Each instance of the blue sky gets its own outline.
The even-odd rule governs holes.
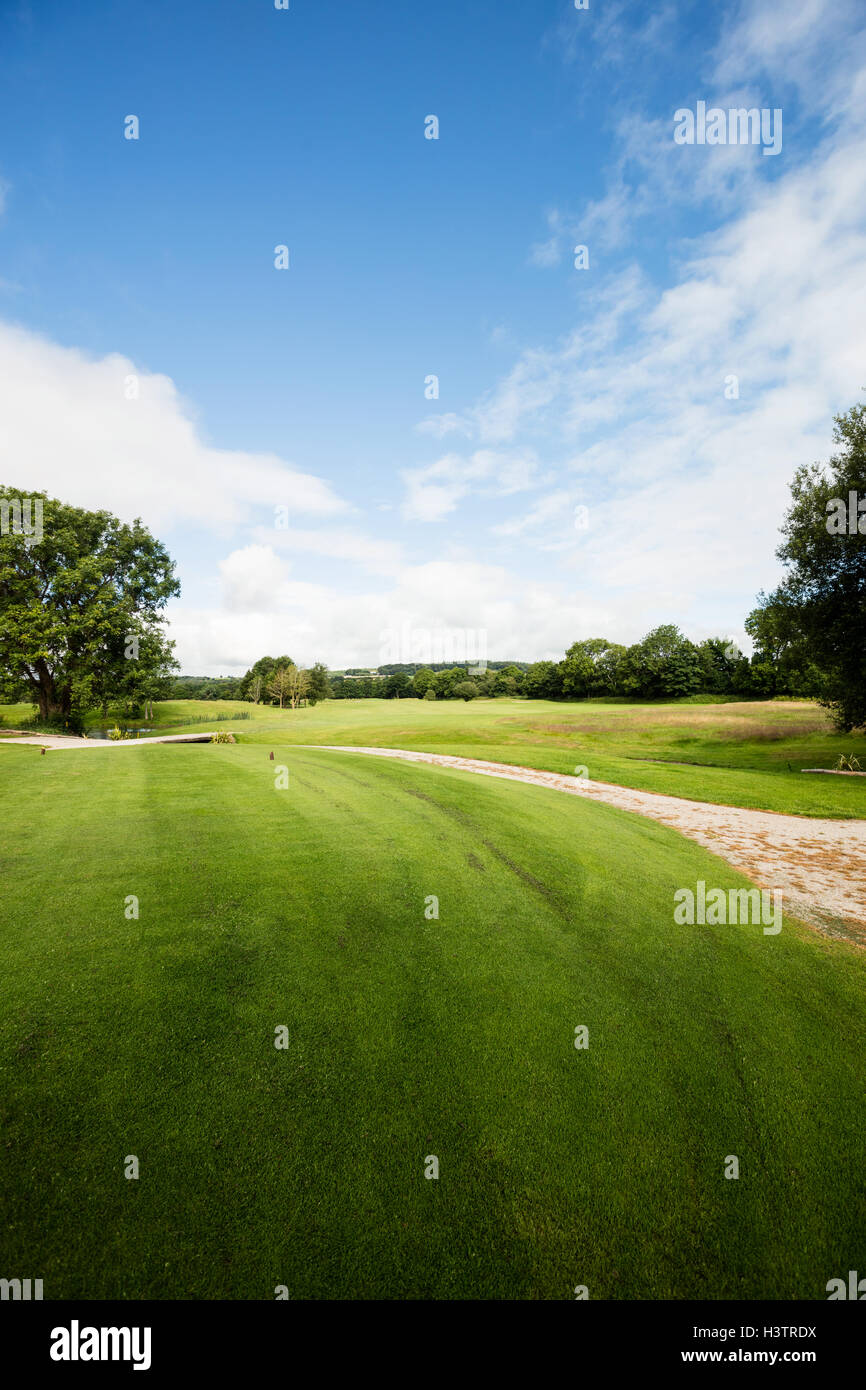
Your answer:
[[[0,417],[5,481],[147,520],[176,558],[184,592],[169,614],[185,671],[232,673],[270,649],[337,666],[378,662],[386,630],[483,630],[490,657],[554,657],[580,635],[633,641],[658,621],[676,621],[695,639],[716,632],[738,636],[758,589],[775,583],[777,531],[795,466],[828,455],[833,415],[861,397],[863,369],[866,14],[847,0],[750,0],[738,6],[559,0],[445,0],[438,4],[294,0],[286,13],[269,0],[0,5]],[[674,111],[706,103],[783,110],[783,150],[772,158],[754,146],[675,145]],[[276,245],[290,247],[290,270],[274,269]],[[127,115],[139,116],[140,139],[123,139]],[[575,245],[589,247],[589,268],[574,268]],[[439,140],[423,138],[429,114],[440,120]],[[429,374],[440,379],[439,399],[424,399]],[[274,527],[277,507],[288,507],[289,529]]]

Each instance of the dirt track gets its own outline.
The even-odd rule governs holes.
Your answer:
[[[449,767],[474,773],[535,784],[595,800],[654,819],[683,833],[729,862],[763,888],[781,890],[784,909],[829,936],[866,946],[866,820],[838,820],[801,817],[687,800],[556,773],[448,755],[370,747],[330,746],[331,750],[365,754]]]

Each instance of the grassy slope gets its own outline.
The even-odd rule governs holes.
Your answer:
[[[701,878],[723,887],[744,882],[716,858],[654,823],[542,789],[331,753],[250,744],[53,753],[6,747],[0,763],[3,905],[0,939],[0,1100],[4,1271],[44,1277],[46,1297],[268,1297],[284,1282],[294,1297],[567,1297],[582,1282],[594,1297],[823,1297],[826,1280],[862,1265],[863,1196],[862,1062],[864,1035],[861,954],[788,923],[778,938],[751,927],[674,927],[672,892]],[[142,1162],[139,1182],[123,1179],[123,1159],[133,1152]],[[741,1180],[723,1180],[725,1155],[740,1156]],[[423,1180],[425,1155],[440,1157],[440,1182]],[[281,759],[292,768],[289,791],[273,789]],[[274,1050],[274,1025],[289,1026],[289,1052]],[[590,1050],[574,1051],[573,1029],[590,1026]],[[140,897],[140,921],[124,920],[124,897]],[[425,895],[440,897],[440,920],[423,918]]]

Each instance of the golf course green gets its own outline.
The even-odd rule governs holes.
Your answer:
[[[599,725],[625,717],[619,744],[599,727],[590,756],[574,758],[582,728],[547,742],[530,703],[330,702],[309,711],[255,710],[235,743],[40,752],[38,747],[0,746],[0,1179],[4,1271],[44,1280],[44,1298],[293,1299],[824,1299],[827,1281],[863,1264],[863,953],[787,918],[778,937],[756,926],[675,926],[676,890],[702,880],[724,888],[749,885],[727,864],[661,824],[547,789],[453,771],[298,746],[315,742],[389,743],[573,771],[574,760],[698,787],[696,769],[637,764],[625,715],[606,706]],[[792,747],[837,745],[820,721],[778,739],[752,737],[752,753],[695,723],[743,803],[862,815],[864,781],[802,776],[785,769]],[[543,706],[546,724],[590,723],[585,706]],[[161,728],[202,713],[176,705],[158,710]],[[653,741],[651,756],[664,758],[678,733]]]

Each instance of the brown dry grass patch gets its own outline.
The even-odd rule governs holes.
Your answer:
[[[734,705],[648,708],[639,710],[630,709],[618,714],[606,710],[603,715],[582,713],[567,722],[551,722],[529,718],[509,717],[496,722],[504,724],[522,724],[528,731],[551,734],[597,734],[648,731],[660,729],[698,735],[711,730],[721,740],[768,742],[800,738],[828,731],[832,723],[825,711],[807,702],[786,702],[783,708],[755,702]]]

